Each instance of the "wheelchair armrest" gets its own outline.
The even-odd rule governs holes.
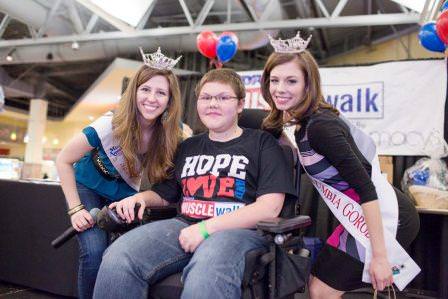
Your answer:
[[[143,222],[148,222],[158,220],[168,219],[177,216],[177,207],[174,205],[171,205],[167,206],[147,207],[144,216]]]
[[[303,228],[307,227],[311,225],[311,221],[310,216],[300,215],[293,218],[286,219],[284,218],[275,218],[271,220],[266,220],[258,222],[256,226],[259,230],[270,233],[280,234],[289,232]]]
[[[154,221],[166,219],[175,217],[177,214],[177,210],[176,206],[171,205],[169,206],[150,207],[146,208],[143,214],[143,218],[141,221],[136,217],[131,223],[127,223],[119,217],[115,209],[116,208],[110,209],[106,205],[97,215],[97,223],[98,227],[108,232],[113,233],[120,233],[128,231],[136,227],[136,226]],[[134,211],[135,215],[137,214],[140,206],[136,204]]]

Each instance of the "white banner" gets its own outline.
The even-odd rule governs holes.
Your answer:
[[[383,155],[427,155],[438,151],[442,148],[443,138],[444,114],[447,84],[447,71],[446,60],[423,60],[421,61],[406,61],[382,63],[370,66],[320,68],[324,96],[326,101],[334,105],[340,112],[373,138],[377,146],[378,154]],[[262,71],[240,72],[247,91],[245,108],[270,109],[260,94],[260,80]]]

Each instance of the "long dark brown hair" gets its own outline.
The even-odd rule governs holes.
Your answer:
[[[178,79],[171,71],[154,69],[145,65],[140,68],[127,87],[115,112],[112,121],[114,137],[118,140],[125,158],[128,171],[131,176],[138,176],[141,171],[148,165],[148,178],[151,183],[159,182],[168,177],[167,171],[174,166],[173,161],[176,149],[181,137],[181,131],[179,126],[181,113],[180,94]],[[167,78],[169,85],[169,92],[170,98],[165,112],[155,120],[151,137],[147,146],[147,152],[138,162],[139,156],[138,151],[142,141],[141,126],[138,120],[139,114],[136,97],[139,86],[146,82],[153,77],[159,75]],[[136,166],[140,164],[140,169]]]
[[[311,54],[306,50],[300,53],[289,54],[277,53],[272,53],[269,57],[265,65],[261,80],[261,89],[262,95],[271,108],[270,112],[263,122],[263,128],[275,131],[281,131],[285,123],[297,124],[304,120],[319,109],[328,109],[338,114],[340,113],[332,106],[325,101],[322,93],[321,86],[320,76],[317,63]],[[291,61],[296,61],[299,67],[303,71],[305,82],[305,91],[304,98],[294,107],[287,111],[291,117],[285,120],[283,117],[283,111],[277,109],[269,90],[271,71],[277,66]]]

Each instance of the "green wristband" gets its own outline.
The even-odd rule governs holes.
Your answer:
[[[204,239],[206,239],[210,236],[206,228],[205,223],[206,222],[202,221],[198,223],[199,227],[199,230]]]

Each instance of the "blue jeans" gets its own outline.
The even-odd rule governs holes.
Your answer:
[[[78,295],[80,299],[92,299],[95,282],[102,258],[102,256],[109,243],[109,239],[107,233],[95,226],[77,235],[80,250],[78,274]],[[78,192],[81,202],[89,212],[92,208],[101,208],[108,203],[105,199],[90,189],[81,184],[77,183]]]
[[[193,254],[187,254],[180,246],[178,239],[181,230],[189,225],[178,219],[169,219],[146,224],[131,231],[120,237],[106,250],[98,275],[93,298],[105,299],[120,298],[147,298],[149,289],[158,281],[172,274],[183,271],[182,280],[184,285],[182,298],[211,298],[215,299],[226,298],[241,298],[241,286],[244,270],[246,252],[259,248],[268,246],[265,239],[254,230],[242,229],[227,230],[215,233],[201,243]]]

